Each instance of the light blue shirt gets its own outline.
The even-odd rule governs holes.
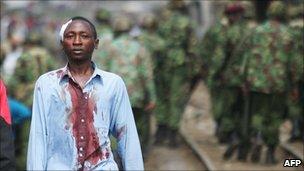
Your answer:
[[[83,157],[82,152],[87,148],[93,148],[91,141],[87,146],[81,147],[77,144],[79,139],[76,135],[73,128],[75,119],[75,112],[79,112],[79,108],[75,108],[73,96],[73,91],[71,91],[71,81],[74,80],[69,71],[67,66],[57,70],[49,72],[40,76],[35,85],[34,94],[30,135],[27,158],[27,170],[76,170],[82,167],[85,170],[118,170],[117,164],[114,160],[109,138],[111,134],[117,138],[117,148],[124,170],[144,170],[141,149],[134,119],[126,88],[122,79],[117,75],[98,69],[93,63],[94,71],[90,79],[88,80],[83,89],[80,89],[85,96],[81,96],[93,103],[91,114],[86,111],[85,115],[89,115],[93,118],[90,135],[80,136],[83,141],[88,138],[97,142],[98,149],[94,147],[94,153],[99,152],[95,156],[94,160],[89,157],[82,162],[78,162],[79,157]],[[85,122],[82,118],[78,123]],[[91,132],[95,133],[96,137]]]

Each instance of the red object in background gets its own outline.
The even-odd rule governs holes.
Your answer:
[[[237,3],[233,3],[235,4],[230,4],[226,6],[225,10],[225,14],[230,14],[239,13],[243,13],[245,9],[244,8],[241,4]]]
[[[7,122],[10,126],[11,122],[11,117],[9,108],[8,103],[8,101],[6,93],[6,89],[4,84],[2,80],[0,78],[0,116],[5,120],[6,124]]]

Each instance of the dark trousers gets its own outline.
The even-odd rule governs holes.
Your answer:
[[[11,125],[7,124],[1,116],[0,119],[0,170],[5,170],[7,171],[16,170],[15,161],[15,154],[13,136]]]

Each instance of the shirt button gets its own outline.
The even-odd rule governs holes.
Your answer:
[[[89,97],[85,96],[85,100],[86,99]]]
[[[83,141],[84,137],[83,136],[80,137]]]
[[[81,147],[78,149],[81,151],[83,151],[83,148]]]
[[[91,168],[91,163],[87,161],[85,161],[84,166],[88,168]]]
[[[81,153],[78,155],[81,157],[84,155]]]
[[[81,119],[82,124],[84,121],[84,119]]]

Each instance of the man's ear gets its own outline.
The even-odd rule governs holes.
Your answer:
[[[95,49],[98,49],[99,41],[98,37],[95,41]]]

